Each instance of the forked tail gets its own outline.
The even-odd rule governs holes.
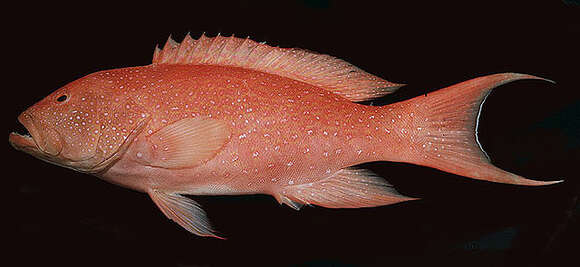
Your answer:
[[[448,172],[480,180],[502,183],[522,185],[544,185],[556,183],[561,181],[538,181],[525,178],[500,169],[492,165],[487,155],[482,148],[477,136],[478,121],[482,105],[492,89],[509,82],[524,79],[533,79],[548,80],[530,75],[513,73],[504,73],[485,76],[466,81],[434,92],[424,96],[420,96],[400,103],[402,105],[410,105],[423,111],[412,121],[414,136],[412,151],[405,161],[438,169]]]

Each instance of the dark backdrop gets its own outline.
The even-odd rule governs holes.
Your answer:
[[[193,0],[185,5],[171,1],[142,1],[135,4],[91,2],[32,4],[3,9],[16,16],[5,23],[4,56],[13,61],[2,77],[9,82],[5,99],[9,132],[20,128],[15,118],[25,108],[66,83],[98,70],[149,64],[155,44],[162,45],[170,34],[179,41],[190,31],[195,39],[202,33],[241,36],[283,47],[299,47],[337,56],[390,81],[409,84],[395,93],[371,104],[385,104],[409,98],[475,77],[498,72],[522,72],[556,80],[556,85],[538,81],[519,81],[496,89],[485,103],[480,126],[480,139],[496,166],[527,177],[544,180],[567,179],[561,184],[537,188],[486,183],[408,164],[381,162],[364,165],[387,179],[402,193],[422,200],[377,208],[337,210],[309,206],[298,212],[278,204],[270,196],[192,197],[202,204],[216,227],[228,240],[201,238],[190,234],[165,218],[146,195],[103,182],[93,177],[48,164],[17,151],[5,144],[8,153],[6,181],[15,182],[16,197],[4,203],[15,211],[5,212],[4,219],[16,221],[16,238],[8,255],[19,257],[19,265],[181,266],[258,265],[281,266],[388,266],[438,264],[465,266],[517,266],[522,265],[557,266],[574,257],[579,233],[578,183],[580,115],[578,65],[580,26],[578,5],[571,1],[479,1],[475,4],[405,1],[389,4],[365,3],[361,1],[217,2],[213,4],[200,4]]]

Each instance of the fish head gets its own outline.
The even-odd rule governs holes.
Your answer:
[[[53,164],[83,172],[96,173],[105,169],[120,156],[138,127],[141,127],[146,116],[141,110],[136,110],[135,105],[131,108],[132,101],[116,87],[110,79],[106,79],[98,73],[86,76],[60,88],[28,108],[18,116],[18,120],[26,129],[29,133],[23,134],[12,132],[9,136],[9,142],[15,148],[35,157]]]

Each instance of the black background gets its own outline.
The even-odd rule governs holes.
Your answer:
[[[15,119],[25,108],[66,83],[97,70],[149,64],[155,44],[162,45],[170,34],[179,42],[190,31],[195,39],[204,31],[210,36],[232,34],[283,47],[299,47],[337,56],[390,81],[409,84],[396,93],[372,103],[379,104],[396,102],[482,75],[501,72],[521,72],[556,80],[556,85],[539,81],[520,81],[497,88],[486,101],[480,125],[480,140],[496,166],[526,177],[543,180],[567,179],[563,184],[535,188],[487,183],[408,164],[381,162],[363,165],[386,178],[402,193],[422,200],[382,207],[363,209],[328,209],[307,206],[298,212],[278,204],[270,196],[246,196],[192,197],[202,204],[216,228],[227,237],[226,241],[194,236],[165,218],[146,195],[113,185],[86,175],[39,161],[6,145],[8,152],[6,184],[15,182],[16,196],[4,204],[10,208],[3,217],[17,222],[15,241],[9,247],[21,266],[37,265],[166,266],[265,265],[274,266],[389,266],[437,264],[464,266],[558,266],[576,258],[579,234],[578,179],[580,117],[578,56],[580,52],[580,11],[574,1],[481,1],[470,4],[410,1],[380,5],[358,1],[225,2],[200,4],[192,0],[185,5],[172,1],[141,2],[132,4],[96,2],[25,4],[19,7],[5,7],[5,12],[16,16],[5,24],[4,54],[12,66],[2,76],[10,88],[4,89],[9,132],[21,128]]]

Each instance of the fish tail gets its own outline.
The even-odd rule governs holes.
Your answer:
[[[491,164],[489,157],[483,149],[478,139],[477,132],[479,118],[483,103],[493,88],[497,87],[506,83],[523,79],[537,79],[552,82],[546,79],[530,75],[514,73],[500,73],[476,78],[400,103],[411,109],[424,111],[414,117],[411,123],[413,135],[412,151],[405,161],[480,180],[509,184],[526,185],[544,185],[556,183],[561,181],[543,181],[531,180],[503,170]]]

